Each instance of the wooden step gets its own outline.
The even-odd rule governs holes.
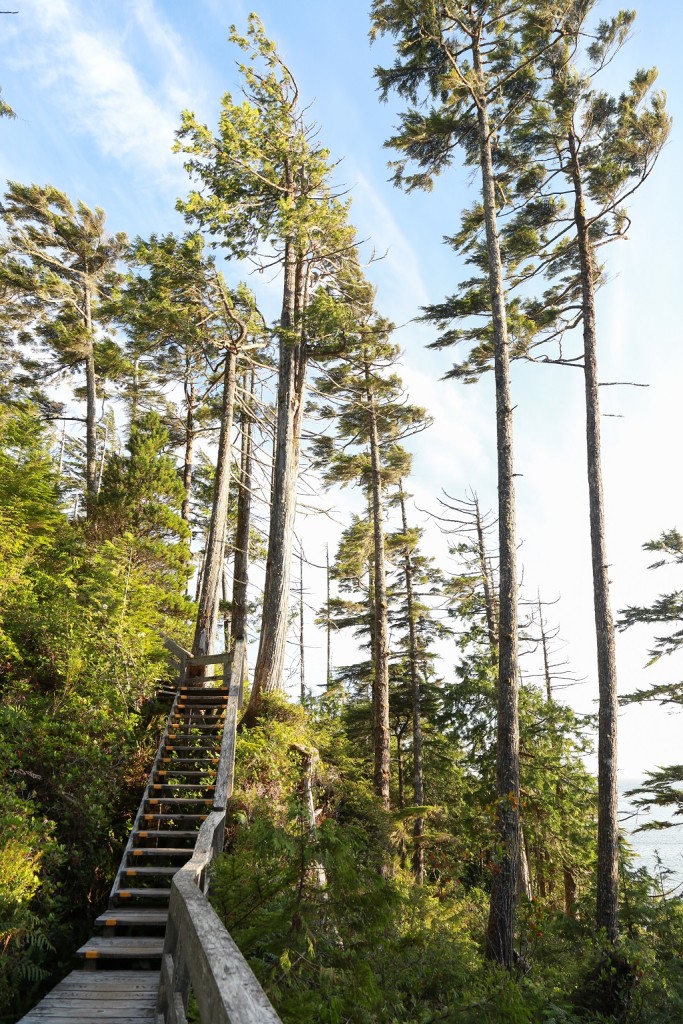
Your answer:
[[[227,700],[224,698],[219,698],[204,700],[185,699],[181,697],[176,704],[174,709],[174,714],[190,714],[199,713],[216,714],[221,715],[225,714],[227,707]]]
[[[100,915],[95,921],[95,925],[101,928],[105,927],[109,928],[119,926],[162,927],[166,925],[168,917],[168,908],[139,908],[126,906],[111,908]]]
[[[213,797],[209,798],[203,797],[149,797],[145,800],[145,804],[150,804],[151,807],[159,807],[161,803],[166,807],[170,805],[174,807],[182,805],[185,806],[188,804],[203,804],[208,807],[213,803]]]
[[[199,782],[195,783],[154,783],[150,788],[150,793],[155,796],[162,795],[170,790],[174,792],[182,793],[187,792],[200,792],[205,796],[209,796],[215,789],[215,785],[208,785]]]
[[[76,956],[87,960],[96,959],[141,959],[160,958],[163,952],[164,941],[163,937],[133,936],[103,936],[92,938],[76,951]]]
[[[229,687],[181,687],[179,692],[181,699],[190,696],[196,696],[204,694],[207,694],[211,697],[218,696],[229,697]]]
[[[164,750],[164,756],[167,760],[161,763],[166,763],[177,764],[178,761],[187,761],[218,764],[220,749],[220,744],[216,743],[206,744],[196,744],[191,746],[181,743],[179,744],[169,744]],[[172,755],[178,755],[176,758]]]
[[[144,813],[144,820],[150,822],[175,820],[182,821],[196,821],[201,823],[208,815],[205,813],[191,813],[187,812],[169,813],[154,812],[154,813]]]
[[[199,758],[200,757],[191,758],[177,758],[165,756],[160,758],[160,762],[167,766],[172,765],[179,766],[182,764],[204,764],[208,766],[217,765],[219,761],[219,757]]]
[[[213,773],[207,769],[203,771],[199,770],[183,770],[161,769],[154,772],[154,777],[157,778],[162,779],[166,777],[182,777],[184,778],[195,777],[201,780],[207,776],[212,777]]]
[[[216,735],[221,728],[221,725],[208,724],[189,724],[191,725],[181,727],[175,726],[173,732],[168,733],[168,740],[171,741],[181,737],[195,736],[202,739],[209,739],[212,735]]]
[[[121,900],[127,903],[140,899],[168,904],[170,893],[170,888],[155,888],[151,887],[147,888],[128,887],[115,890],[112,894],[113,900]]]
[[[134,833],[133,837],[134,841],[148,841],[167,839],[182,839],[195,840],[198,834],[198,830],[144,830]],[[190,851],[193,847],[189,847]]]
[[[129,857],[133,858],[132,863],[135,864],[135,859],[148,857],[153,858],[159,858],[164,857],[175,858],[182,857],[186,860],[192,856],[193,851],[192,847],[181,848],[175,847],[136,847],[129,851]]]
[[[135,877],[142,879],[152,877],[166,877],[170,878],[178,872],[180,865],[172,866],[157,865],[149,866],[142,865],[134,867],[126,867],[120,871],[121,876],[127,878]]]
[[[38,1005],[21,1019],[20,1024],[90,1024],[97,1021],[115,1020],[119,1024],[151,1024],[156,1019],[155,1010],[159,981],[159,971],[131,970],[115,971],[103,969],[91,973],[80,970],[72,972],[50,991]]]

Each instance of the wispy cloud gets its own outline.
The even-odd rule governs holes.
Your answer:
[[[361,236],[368,237],[370,244],[375,246],[377,255],[385,257],[373,267],[372,277],[379,282],[380,291],[379,300],[380,308],[391,308],[394,319],[409,320],[418,314],[420,306],[428,302],[428,293],[414,249],[379,192],[364,174],[349,168],[353,192],[351,220],[360,225]]]
[[[48,5],[36,0],[28,0],[24,10],[22,34],[31,34],[30,65],[43,87],[58,95],[63,108],[77,129],[91,136],[104,157],[157,176],[160,184],[170,185],[176,182],[181,172],[181,160],[171,152],[177,120],[177,103],[168,93],[154,89],[125,55],[112,37],[85,27],[87,20],[77,5],[69,0],[56,0]],[[158,44],[164,46],[167,54],[172,51],[176,64],[183,60],[171,36],[158,26],[155,33]],[[136,17],[147,23],[147,31],[151,31],[152,5],[146,2]]]

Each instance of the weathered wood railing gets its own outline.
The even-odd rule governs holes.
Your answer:
[[[167,1024],[187,1024],[186,1013],[190,989],[194,995],[202,1024],[280,1024],[280,1020],[269,1002],[258,981],[207,899],[210,865],[214,856],[222,850],[227,803],[233,791],[237,714],[242,701],[243,684],[246,673],[246,644],[240,640],[235,644],[230,675],[229,692],[212,810],[201,826],[191,860],[175,874],[172,885],[168,920],[162,961],[158,1005],[159,1020]],[[178,648],[186,656],[181,659],[181,668],[185,674],[197,665],[215,663],[219,659],[193,658]]]

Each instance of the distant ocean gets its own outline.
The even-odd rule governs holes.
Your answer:
[[[643,783],[643,779],[622,779],[619,784],[620,799],[619,804],[621,826],[628,838],[632,848],[638,856],[635,866],[644,866],[654,875],[657,869],[657,853],[663,867],[671,873],[665,881],[666,892],[675,889],[679,895],[683,895],[683,819],[678,817],[679,824],[672,828],[642,832],[635,831],[641,826],[651,820],[676,820],[667,808],[654,808],[654,813],[647,813],[641,809],[634,808],[629,799],[625,796],[625,792]]]

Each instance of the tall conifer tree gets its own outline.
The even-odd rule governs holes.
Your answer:
[[[490,318],[490,336],[495,368],[498,471],[500,575],[498,674],[498,814],[501,854],[493,878],[486,951],[490,957],[509,966],[513,964],[519,840],[519,773],[517,576],[513,442],[513,406],[510,381],[510,341],[498,218],[501,197],[496,182],[497,148],[533,98],[537,86],[534,68],[535,46],[546,45],[529,14],[539,15],[539,5],[515,0],[469,3],[448,0],[437,7],[429,0],[407,4],[399,0],[373,0],[373,34],[389,34],[397,40],[395,64],[376,71],[383,99],[394,91],[409,102],[409,109],[401,115],[400,129],[388,144],[401,154],[395,164],[395,183],[409,189],[431,187],[433,177],[450,165],[458,148],[464,153],[465,162],[478,167],[486,256],[487,280],[483,299]],[[554,5],[545,3],[542,24],[553,21]],[[418,166],[414,174],[405,173],[410,161]]]

